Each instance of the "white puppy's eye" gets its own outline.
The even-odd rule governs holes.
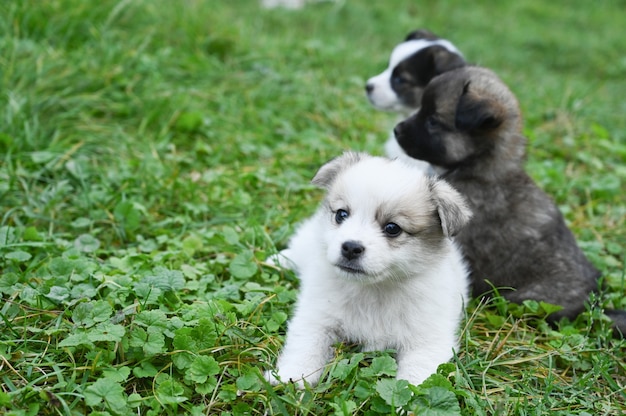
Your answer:
[[[402,232],[402,228],[398,225],[394,223],[387,223],[383,228],[384,233],[389,237],[395,237],[399,236]]]
[[[349,213],[346,210],[340,209],[335,212],[335,220],[337,224],[341,224],[343,221],[349,217]]]

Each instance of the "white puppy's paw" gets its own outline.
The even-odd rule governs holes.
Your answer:
[[[401,380],[405,380],[414,385],[419,385],[434,373],[436,373],[438,365],[433,362],[429,365],[424,363],[419,360],[407,360],[405,359],[398,363],[398,371],[397,369],[396,379]],[[448,361],[444,359],[440,361],[442,362]]]
[[[289,374],[297,374],[297,372],[283,371],[279,370],[275,372],[271,370],[267,370],[264,375],[266,380],[272,385],[277,385],[283,383],[294,383],[298,389],[302,389],[305,387],[304,382],[304,378],[302,375],[298,376],[289,376]],[[311,378],[316,379],[312,382],[317,382],[318,377],[311,377],[306,378],[308,383],[312,383]]]

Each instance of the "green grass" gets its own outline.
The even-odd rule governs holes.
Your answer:
[[[625,341],[611,338],[603,307],[626,308],[625,289],[626,75],[623,34],[623,3],[618,0],[558,2],[419,2],[406,0],[317,2],[300,11],[262,10],[254,0],[137,1],[17,0],[0,4],[0,413],[12,415],[85,414],[222,414],[373,415],[409,410],[418,414],[511,415],[616,415],[626,412]],[[393,351],[361,354],[354,346],[338,345],[337,355],[321,385],[299,392],[289,385],[271,388],[259,376],[274,363],[298,289],[295,275],[263,265],[263,259],[285,245],[297,222],[312,213],[322,194],[308,184],[317,167],[346,148],[379,153],[396,117],[372,110],[363,95],[364,80],[384,69],[391,48],[410,30],[425,26],[455,42],[469,60],[493,68],[512,87],[523,108],[530,140],[528,171],[556,200],[586,253],[603,273],[605,285],[578,319],[550,329],[541,304],[510,305],[499,298],[489,304],[470,304],[457,357],[420,387],[394,381]]]

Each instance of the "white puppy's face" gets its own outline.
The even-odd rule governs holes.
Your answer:
[[[455,233],[469,218],[469,211],[460,195],[443,181],[426,177],[420,170],[401,162],[358,154],[349,153],[322,166],[313,182],[328,188],[328,193],[323,208],[322,230],[327,259],[335,268],[340,277],[365,283],[378,283],[392,279],[402,279],[428,269],[433,261],[441,257],[445,238]]]
[[[366,90],[368,98],[373,106],[381,110],[409,113],[419,108],[423,89],[433,77],[448,70],[461,66],[465,64],[461,54],[452,43],[443,39],[413,39],[401,43],[394,48],[390,57],[388,68],[380,74],[369,79],[366,84]]]

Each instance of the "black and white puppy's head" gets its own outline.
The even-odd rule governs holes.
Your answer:
[[[495,73],[485,68],[472,66],[466,66],[440,75],[433,79],[424,90],[420,110],[396,126],[394,133],[399,144],[408,155],[414,158],[426,161],[439,168],[440,173],[460,168],[468,168],[492,160],[492,168],[506,168],[509,163],[519,165],[523,157],[525,141],[521,135],[521,114],[517,100],[514,95]]]
[[[369,79],[366,84],[366,92],[368,98],[374,107],[383,110],[411,113],[419,108],[422,94],[424,88],[432,78],[444,72],[467,65],[464,58],[455,46],[447,40],[438,37],[429,31],[423,29],[414,31],[408,34],[404,41],[395,47],[391,55],[388,68],[380,74]]]
[[[448,238],[456,234],[471,217],[470,211],[461,195],[443,180],[428,177],[415,167],[402,161],[349,152],[323,165],[313,179],[313,183],[327,190],[326,198],[321,210],[319,229],[326,252],[326,259],[336,269],[338,276],[366,283],[378,283],[417,276],[426,271],[436,262],[447,256]]]

